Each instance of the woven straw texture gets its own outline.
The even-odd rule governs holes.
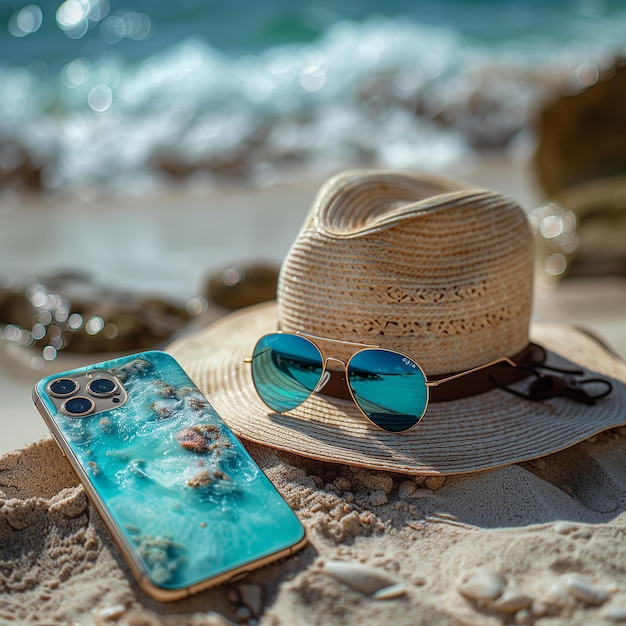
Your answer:
[[[351,171],[330,179],[319,191],[304,226],[281,267],[278,296],[280,328],[284,330],[379,345],[413,355],[429,375],[465,370],[520,351],[528,344],[528,328],[532,305],[533,254],[532,237],[525,213],[517,203],[499,193],[474,188],[440,177],[394,173]]]
[[[315,394],[299,407],[285,414],[275,414],[262,403],[253,386],[250,367],[243,359],[250,355],[259,336],[277,328],[277,310],[274,302],[229,315],[197,334],[177,341],[168,348],[207,396],[218,412],[239,437],[315,459],[410,474],[455,474],[487,469],[547,455],[579,442],[603,430],[626,423],[626,364],[608,352],[586,335],[570,327],[533,325],[531,338],[549,349],[549,364],[568,366],[570,360],[604,375],[613,377],[614,392],[592,407],[561,398],[540,402],[522,400],[501,390],[495,390],[460,400],[430,404],[424,417],[416,428],[401,434],[388,433],[371,426],[352,402]],[[556,354],[569,358],[567,362]]]
[[[298,331],[329,338],[381,345],[411,355],[429,375],[458,372],[518,353],[528,345],[532,297],[533,255],[531,234],[526,215],[516,202],[500,194],[441,177],[373,171],[350,171],[330,179],[318,192],[307,218],[281,268],[277,301],[232,314],[196,335],[179,340],[169,348],[209,398],[229,426],[242,438],[321,460],[400,472],[422,474],[454,474],[486,469],[546,455],[576,443],[603,430],[626,423],[626,365],[587,336],[569,327],[532,327],[533,338],[550,350],[548,363],[564,367],[571,363],[615,378],[613,393],[591,407],[563,397],[535,403],[497,389],[467,398],[431,404],[418,426],[402,434],[387,433],[371,425],[352,402],[313,394],[304,404],[285,414],[275,414],[262,403],[253,386],[250,364],[244,364],[260,335],[277,330]],[[346,360],[348,348],[334,343],[332,357]]]

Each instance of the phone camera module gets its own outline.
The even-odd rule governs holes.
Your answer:
[[[72,417],[79,417],[88,415],[94,411],[95,407],[94,401],[89,398],[80,396],[76,396],[65,401],[61,407],[63,412]]]
[[[69,396],[73,394],[79,389],[79,385],[75,380],[68,378],[59,378],[49,384],[48,389],[51,395],[61,398]]]
[[[98,378],[88,382],[87,389],[90,394],[96,397],[107,397],[115,394],[118,389],[117,384],[112,380],[108,378]]]

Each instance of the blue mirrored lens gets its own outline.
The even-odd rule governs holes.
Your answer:
[[[305,401],[318,385],[323,373],[323,357],[315,345],[301,336],[284,334],[272,334],[261,338],[255,348],[252,360],[252,374],[255,387],[260,397],[267,406],[280,413],[293,409]]]
[[[350,360],[348,366],[348,379],[355,401],[372,422],[385,430],[393,432],[401,432],[414,426],[424,414],[428,400],[428,392],[424,374],[417,364],[402,354],[381,349],[371,349],[356,353]]]

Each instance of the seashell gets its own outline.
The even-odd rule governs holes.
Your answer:
[[[521,590],[513,585],[508,585],[501,595],[493,602],[489,602],[489,607],[505,613],[515,613],[523,609],[526,609],[532,605],[533,598],[531,597]]]
[[[353,589],[369,595],[385,590],[391,587],[395,587],[401,583],[397,580],[385,572],[379,569],[356,562],[348,562],[331,560],[325,562],[323,566],[323,571],[339,581],[345,584]],[[393,597],[400,594],[396,593]]]
[[[383,588],[373,593],[372,597],[376,599],[389,599],[399,597],[406,594],[407,589],[404,583],[399,583]]]
[[[435,491],[440,489],[444,485],[445,481],[445,476],[437,475],[430,475],[425,478],[424,482],[424,486],[431,491]]]
[[[568,573],[561,576],[560,583],[564,589],[568,594],[586,604],[597,606],[605,602],[609,596],[609,592],[604,588],[593,583],[590,577],[577,573]]]
[[[211,449],[211,445],[217,437],[219,432],[218,427],[210,424],[203,424],[183,429],[176,434],[176,439],[180,446],[195,453],[205,453]]]
[[[506,587],[507,583],[506,579],[497,571],[487,566],[471,570],[465,574],[457,585],[457,590],[466,598],[478,601],[493,601],[499,598],[503,593]]]
[[[92,616],[96,626],[103,626],[106,622],[110,622],[114,620],[118,620],[126,611],[126,607],[121,604],[92,610]]]
[[[578,529],[578,525],[568,521],[561,521],[557,523],[553,526],[554,531],[560,534],[567,535],[572,533]]]

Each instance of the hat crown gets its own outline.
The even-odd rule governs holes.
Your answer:
[[[497,192],[474,188],[458,181],[436,176],[368,171],[352,171],[336,176],[323,185],[298,236],[281,267],[278,292],[278,319],[281,330],[306,332],[318,336],[379,345],[411,354],[428,374],[456,372],[520,352],[527,344],[532,301],[533,261],[532,237],[525,212],[516,202]]]

